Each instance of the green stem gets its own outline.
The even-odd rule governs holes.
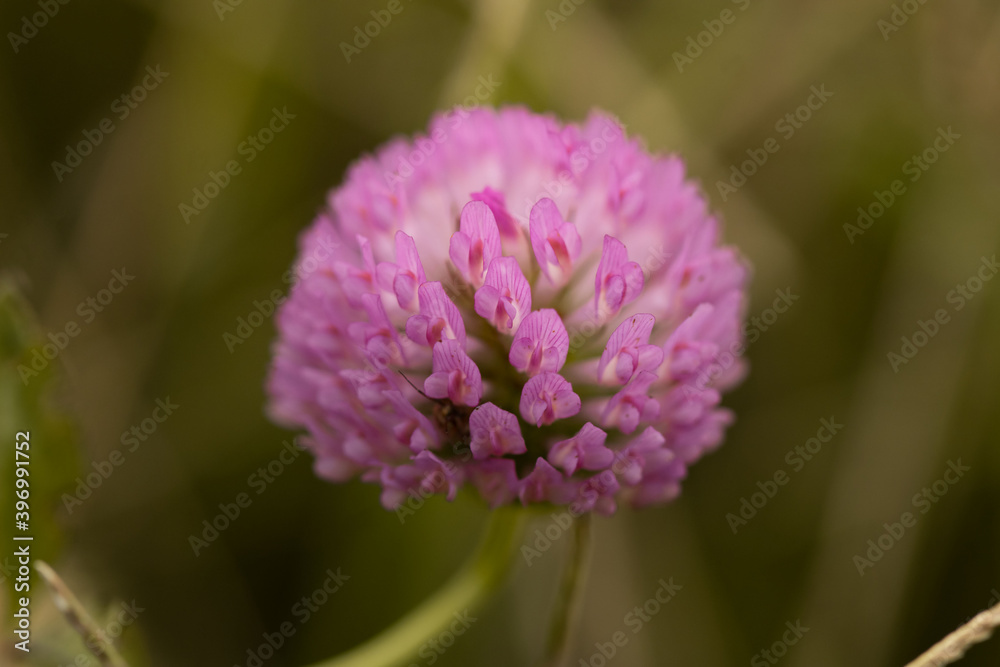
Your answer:
[[[492,512],[485,535],[475,556],[449,581],[429,598],[392,626],[361,645],[341,655],[316,664],[311,667],[394,667],[408,663],[427,639],[444,630],[453,619],[455,614],[478,607],[502,585],[511,566],[516,543],[523,533],[524,525],[530,512],[518,507],[505,507]]]
[[[544,664],[548,667],[559,667],[565,662],[571,631],[579,612],[579,601],[589,559],[591,541],[590,534],[591,513],[585,513],[576,519],[573,534],[574,539],[572,544],[568,562],[563,573],[555,606],[551,619]]]

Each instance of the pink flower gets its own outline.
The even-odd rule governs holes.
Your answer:
[[[477,406],[482,393],[483,386],[480,371],[456,340],[444,340],[435,344],[433,350],[433,371],[424,382],[424,390],[430,398],[448,399],[456,405]]]
[[[610,471],[604,471],[596,475],[590,477],[580,484],[577,490],[577,496],[571,505],[577,513],[593,511],[603,515],[612,515],[617,509],[615,497],[620,488],[617,477]]]
[[[382,467],[380,473],[380,480],[383,486],[382,504],[389,509],[399,506],[408,495],[428,496],[437,493],[445,493],[448,499],[453,500],[462,480],[461,473],[457,467],[442,460],[429,451],[423,451],[413,457],[412,463],[394,467]]]
[[[548,459],[552,464],[563,469],[567,474],[571,475],[579,468],[590,470],[601,470],[607,468],[614,459],[614,453],[604,445],[607,438],[607,433],[587,422],[573,438],[556,443],[549,452]]]
[[[456,340],[464,348],[466,340],[466,333],[463,319],[460,312],[447,296],[440,282],[425,282],[418,288],[419,300],[419,313],[409,318],[406,323],[406,336],[416,344],[431,346],[443,340]]]
[[[527,421],[538,426],[552,424],[555,420],[573,416],[581,410],[581,398],[573,392],[571,384],[557,373],[545,372],[533,377],[526,382],[522,391],[520,403],[520,414]]]
[[[653,422],[660,416],[660,405],[657,400],[648,395],[650,388],[657,379],[656,375],[647,371],[640,371],[627,386],[612,397],[602,415],[602,421],[605,427],[618,427],[624,434],[632,433],[640,422]]]
[[[639,507],[671,500],[680,492],[680,483],[687,474],[687,467],[667,444],[666,438],[652,427],[648,427],[643,433],[622,449],[617,464],[619,471],[618,477],[628,488],[621,494],[628,498],[634,505]]]
[[[624,320],[612,334],[600,359],[597,372],[599,381],[603,384],[615,384],[624,385],[639,371],[656,371],[663,361],[664,351],[658,346],[648,344],[654,324],[653,315],[641,313]]]
[[[741,329],[748,272],[735,250],[721,244],[719,225],[678,157],[651,155],[610,116],[596,112],[583,124],[568,124],[521,108],[477,109],[435,116],[425,136],[395,140],[349,167],[345,182],[328,196],[328,206],[299,240],[298,279],[276,317],[278,333],[268,385],[271,416],[282,424],[305,431],[303,442],[315,454],[315,473],[334,482],[359,479],[382,486],[382,502],[388,509],[435,492],[452,498],[466,482],[494,508],[511,502],[570,504],[578,511],[613,513],[621,501],[640,507],[676,498],[690,465],[718,446],[734,416],[720,405],[722,394],[745,375]]]
[[[515,239],[519,237],[521,233],[520,227],[507,210],[503,193],[487,186],[480,192],[471,193],[470,197],[474,201],[480,201],[486,203],[493,214],[502,238]]]
[[[493,213],[486,203],[479,201],[469,201],[462,210],[460,221],[460,230],[452,235],[449,246],[449,255],[452,262],[464,278],[476,287],[483,284],[485,274],[492,261],[500,256],[500,239],[499,230]]]
[[[558,372],[566,362],[569,346],[569,337],[560,317],[554,309],[542,309],[530,313],[521,323],[514,336],[508,358],[514,368],[531,376],[543,371]]]
[[[531,289],[521,270],[517,260],[511,257],[498,257],[491,261],[485,279],[485,283],[474,295],[475,312],[487,320],[502,333],[510,333],[518,327],[531,308]]]
[[[628,261],[627,249],[620,240],[605,234],[601,257],[595,281],[595,312],[599,321],[604,322],[617,314],[626,305],[636,299],[643,287],[644,279],[642,270],[637,263]]]
[[[395,236],[396,248],[395,254],[396,258],[395,263],[385,262],[379,264],[376,269],[380,285],[383,289],[393,291],[399,307],[409,311],[417,310],[417,289],[427,280],[413,238],[401,231],[397,231]]]
[[[582,244],[580,236],[572,223],[564,221],[555,203],[550,198],[543,198],[535,204],[530,213],[530,239],[535,258],[545,276],[554,284],[561,285],[571,276],[574,261],[580,256]]]
[[[521,500],[524,504],[535,502],[547,502],[561,504],[568,503],[575,493],[576,487],[569,483],[568,479],[552,466],[543,458],[538,458],[532,472],[525,478],[520,486],[519,495]]]
[[[485,403],[474,410],[469,418],[469,423],[471,436],[470,447],[474,457],[480,459],[491,457],[500,457],[506,454],[521,454],[527,451],[517,418],[514,414],[503,410],[491,403]]]

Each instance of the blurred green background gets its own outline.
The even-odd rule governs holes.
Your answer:
[[[999,286],[988,282],[958,310],[948,293],[974,276],[1000,242],[1000,4],[983,0],[936,2],[753,0],[696,2],[528,0],[402,0],[402,10],[348,62],[342,46],[388,2],[99,1],[66,3],[34,33],[22,21],[42,10],[37,2],[3,2],[0,16],[6,44],[0,48],[0,221],[3,495],[7,513],[14,431],[32,428],[35,554],[50,561],[100,620],[134,601],[142,610],[120,640],[132,665],[247,665],[247,652],[289,620],[298,630],[264,665],[300,666],[347,649],[389,624],[439,586],[473,549],[487,513],[469,498],[432,501],[404,523],[379,506],[376,486],[320,482],[305,455],[288,464],[258,496],[252,474],[275,460],[291,435],[266,421],[262,387],[274,333],[270,317],[232,352],[222,338],[277,288],[294,257],[295,241],[354,158],[395,134],[419,131],[433,112],[473,96],[481,76],[500,81],[487,104],[517,103],[578,121],[594,106],[613,112],[655,152],[679,152],[755,270],[750,314],[772,322],[750,346],[751,375],[726,401],[739,416],[723,447],[694,467],[680,499],[668,506],[596,520],[594,555],[570,665],[584,664],[670,576],[684,589],[613,657],[614,666],[772,664],[759,654],[781,640],[788,621],[810,628],[779,660],[790,667],[902,665],[1000,596],[1000,345]],[[436,665],[530,665],[538,660],[566,539],[527,568],[521,560],[508,585]],[[1,664],[67,665],[86,650],[33,579],[34,649],[27,660],[10,648],[10,566],[4,569]],[[16,368],[72,320],[81,330],[26,390]],[[253,499],[231,526],[195,557],[188,538],[244,491]],[[887,357],[942,307],[951,317],[914,357],[894,371]],[[791,478],[735,535],[727,518],[781,469]],[[304,625],[292,612],[297,601],[322,586],[328,568],[351,577]],[[918,519],[861,577],[855,562],[907,510]],[[62,499],[117,449],[125,460],[79,507]],[[949,127],[960,137],[914,182],[903,165]],[[242,170],[189,222],[180,211],[232,159]],[[815,435],[824,417],[845,427],[799,470],[785,456]],[[780,148],[734,193],[717,187],[771,137]],[[906,189],[860,236],[844,230],[898,178]],[[912,500],[959,460],[970,469],[922,514]],[[295,116],[251,162],[240,144],[267,125],[276,108]],[[131,452],[120,438],[168,399],[179,407]],[[70,172],[52,167],[107,118],[112,130]],[[87,322],[84,309],[123,267],[135,279]],[[814,85],[833,94],[790,134],[781,120],[807,102]],[[974,649],[962,665],[997,665],[1000,640]],[[776,319],[766,314],[780,289],[799,299]],[[133,108],[119,99],[147,82]],[[6,513],[0,538],[10,545]]]

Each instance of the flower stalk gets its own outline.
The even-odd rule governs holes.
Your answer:
[[[580,515],[575,521],[571,549],[561,580],[556,602],[551,619],[544,663],[545,667],[560,667],[564,664],[573,628],[579,616],[581,595],[588,567],[591,549],[591,513]]]
[[[526,522],[531,512],[520,507],[505,507],[492,512],[484,537],[476,553],[464,567],[438,591],[395,624],[361,645],[345,653],[310,667],[396,667],[409,664],[421,645],[437,633],[445,629],[453,619],[455,613],[474,609],[486,602],[505,580],[512,564],[516,543],[523,533]]]

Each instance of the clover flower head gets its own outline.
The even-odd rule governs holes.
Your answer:
[[[610,115],[595,112],[580,126],[518,108],[457,110],[434,117],[425,136],[395,140],[350,166],[345,182],[330,194],[327,206],[300,238],[300,258],[312,257],[319,268],[301,275],[281,309],[268,388],[271,415],[279,422],[303,430],[319,476],[338,482],[357,477],[382,486],[382,503],[391,510],[412,496],[439,493],[451,499],[467,484],[493,507],[516,502],[572,504],[581,512],[613,513],[621,501],[640,507],[674,499],[691,463],[720,443],[733,415],[719,405],[722,393],[741,379],[743,371],[741,329],[748,272],[735,250],[721,244],[719,225],[678,157],[651,155]]]

